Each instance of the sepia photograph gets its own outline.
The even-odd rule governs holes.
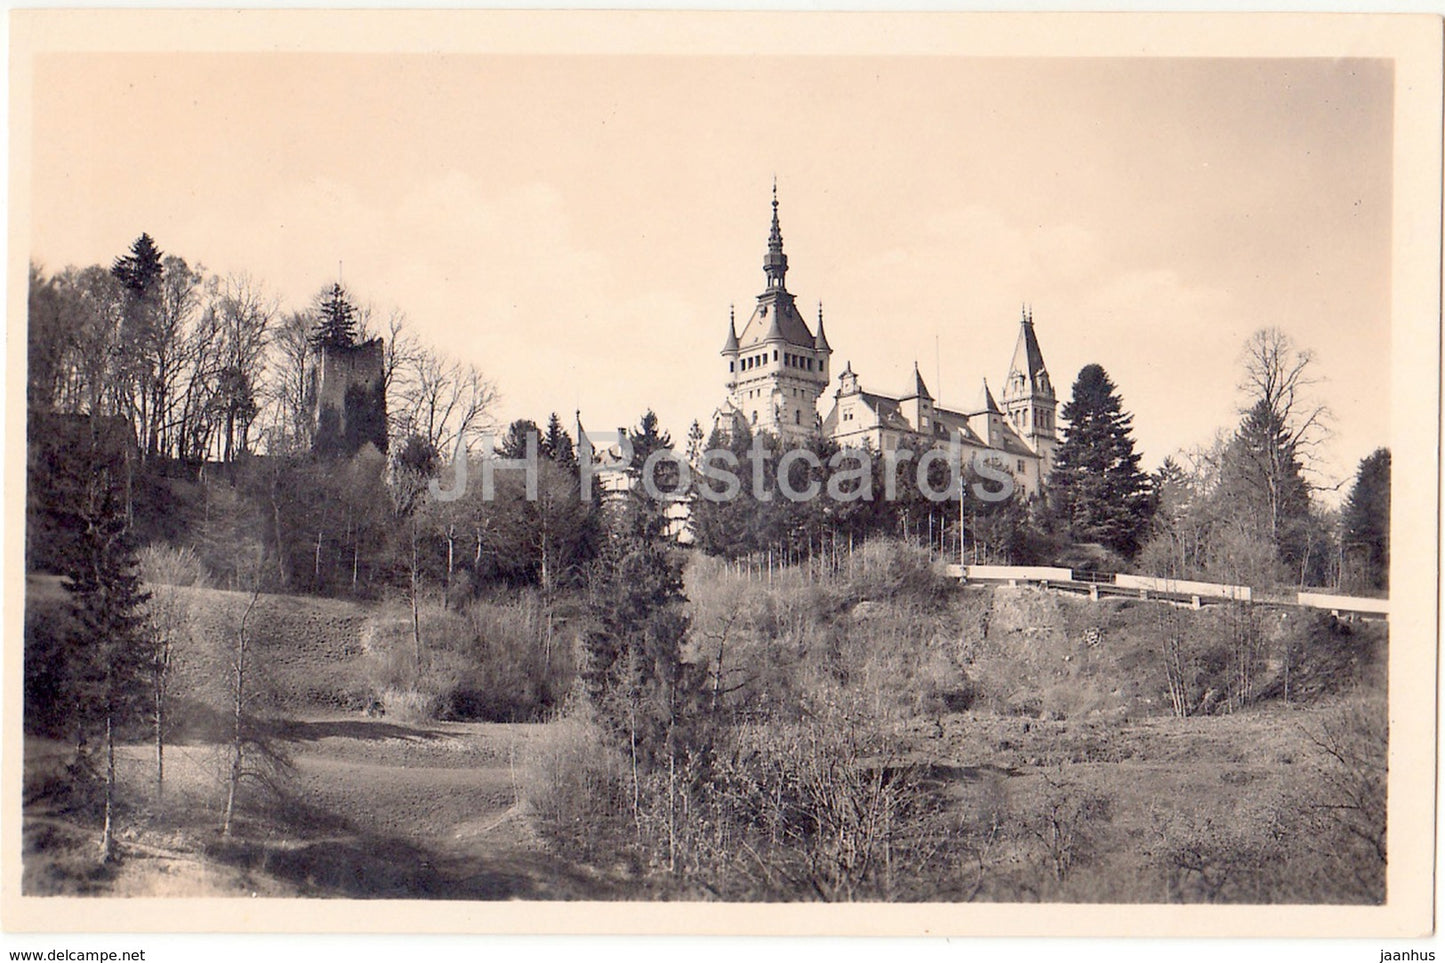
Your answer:
[[[329,929],[512,932],[936,932],[1420,936],[1433,929],[1440,359],[1440,20],[1428,17],[1122,17],[794,14],[27,11],[12,13],[6,537],[4,871],[7,930]]]

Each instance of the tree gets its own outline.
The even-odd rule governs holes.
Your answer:
[[[148,233],[143,233],[132,243],[129,253],[114,260],[111,272],[131,294],[143,298],[151,294],[161,277],[164,256]]]
[[[1068,423],[1064,430],[1064,441],[1056,453],[1050,483],[1054,511],[1076,541],[1101,543],[1131,558],[1138,549],[1152,512],[1150,484],[1147,475],[1140,470],[1130,431],[1132,416],[1124,411],[1116,388],[1101,365],[1089,364],[1081,370],[1073,386],[1071,399],[1061,411]]]
[[[1219,476],[1218,496],[1230,500],[1220,516],[1252,526],[1252,538],[1269,546],[1281,562],[1292,569],[1304,562],[1308,547],[1308,528],[1311,516],[1310,488],[1305,480],[1291,433],[1265,401],[1258,401],[1245,415],[1233,439],[1224,447]]]
[[[1181,579],[1197,578],[1200,574],[1207,551],[1208,526],[1200,510],[1199,477],[1173,456],[1168,456],[1152,477],[1155,507],[1151,523],[1149,538],[1136,559],[1139,570],[1146,574],[1162,577]]]
[[[390,346],[384,354],[384,375],[396,400],[395,407],[388,396],[388,410],[394,412],[393,429],[399,438],[415,435],[424,439],[438,452],[451,453],[470,444],[491,427],[491,410],[497,399],[496,389],[475,366],[446,361],[431,351],[418,348],[399,359],[393,357]],[[386,373],[394,360],[402,366],[393,374]],[[390,345],[396,346],[395,332]]]
[[[392,468],[392,488],[393,506],[397,520],[406,524],[408,535],[408,594],[412,617],[415,678],[420,681],[422,669],[423,649],[419,611],[420,605],[419,594],[421,585],[419,531],[423,500],[429,480],[437,475],[439,467],[439,454],[427,439],[418,435],[411,435],[394,457]]]
[[[670,789],[675,767],[677,725],[688,709],[705,696],[707,667],[684,661],[683,646],[688,628],[680,567],[661,545],[638,534],[625,534],[609,543],[601,559],[588,606],[596,625],[584,637],[582,676],[584,690],[602,722],[625,743],[631,772],[633,819],[641,833],[641,792],[645,774],[665,752],[669,764]]]
[[[546,431],[541,441],[541,454],[565,471],[575,476],[578,470],[578,462],[572,438],[563,426],[557,413],[553,411],[548,420]]]
[[[305,313],[293,311],[283,316],[275,328],[271,342],[274,360],[271,366],[272,380],[269,393],[273,411],[268,448],[270,452],[301,451],[310,446],[310,384],[314,355],[310,340],[310,320]]]
[[[688,463],[695,471],[705,451],[704,443],[705,437],[700,424],[695,418],[689,429],[686,441],[685,457]]]
[[[316,321],[311,340],[313,347],[319,350],[327,347],[338,348],[353,347],[357,341],[356,310],[343,286],[337,282],[317,296],[315,309]]]
[[[1389,536],[1391,493],[1391,454],[1389,448],[1380,448],[1360,462],[1354,484],[1345,502],[1341,522],[1342,553],[1347,557],[1346,566],[1350,573],[1349,588],[1389,589]]]
[[[510,425],[498,444],[496,453],[499,458],[515,460],[524,458],[528,449],[528,438],[539,438],[540,431],[536,423],[529,419],[516,419]]]
[[[150,595],[142,589],[137,558],[116,481],[97,458],[79,479],[70,521],[76,536],[68,554],[63,585],[71,595],[76,629],[70,656],[79,726],[103,725],[105,758],[103,823],[99,859],[106,863],[112,856],[116,793],[115,746],[116,729],[142,713],[154,656],[150,648],[145,607]]]
[[[1310,390],[1319,380],[1313,376],[1314,357],[1310,351],[1296,348],[1290,337],[1274,327],[1257,330],[1244,345],[1240,388],[1247,402],[1240,410],[1244,417],[1240,432],[1253,465],[1255,483],[1263,495],[1269,537],[1279,545],[1286,561],[1293,561],[1285,543],[1289,524],[1296,520],[1301,496],[1307,505],[1309,488],[1305,481],[1305,456],[1325,437],[1329,410],[1309,399]]]
[[[644,467],[655,452],[673,451],[673,443],[670,434],[661,427],[659,419],[653,410],[646,409],[637,426],[628,430],[627,437],[632,447],[632,460],[630,474],[633,480],[628,501],[628,524],[634,533],[646,539],[661,539],[667,528],[666,502],[652,498],[640,481]],[[669,457],[663,457],[656,465],[652,474],[657,492],[666,495],[676,492],[681,474],[676,462]]]
[[[184,586],[204,585],[204,571],[198,555],[192,549],[170,550],[153,544],[145,550],[141,561],[143,578],[151,597],[145,611],[152,642],[151,676],[150,680],[156,765],[156,803],[162,803],[164,787],[164,752],[169,710],[169,691],[174,651],[177,643],[187,632],[192,619],[191,602]]]

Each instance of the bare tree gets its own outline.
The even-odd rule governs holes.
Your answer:
[[[446,360],[430,350],[417,350],[399,370],[400,381],[397,385],[397,426],[400,436],[420,436],[438,453],[450,452],[473,441],[492,424],[490,413],[497,399],[496,389],[475,366]]]
[[[249,661],[251,639],[250,634],[263,583],[264,548],[258,540],[251,544],[240,546],[239,553],[247,559],[243,564],[245,581],[250,584],[246,603],[238,625],[232,667],[232,729],[229,750],[230,759],[227,780],[227,795],[223,818],[222,835],[231,836],[238,806],[241,783],[247,777],[260,778],[260,770],[252,763],[251,754],[267,757],[248,710],[252,697],[251,665]]]
[[[269,448],[276,451],[306,448],[309,432],[309,384],[314,363],[314,354],[310,345],[310,333],[314,323],[306,312],[291,311],[282,316],[272,328],[270,375],[268,381],[268,399],[271,410]]]
[[[1279,507],[1295,469],[1295,459],[1299,459],[1299,469],[1310,473],[1309,456],[1328,436],[1331,414],[1328,408],[1314,400],[1312,389],[1321,382],[1315,373],[1313,352],[1296,347],[1290,337],[1277,327],[1259,329],[1246,342],[1243,353],[1240,389],[1247,399],[1240,412],[1259,421],[1263,429],[1273,436],[1275,443],[1261,446],[1253,453],[1267,482],[1273,534],[1278,524]]]
[[[224,429],[222,451],[223,460],[230,461],[236,454],[248,450],[250,425],[259,411],[257,396],[264,372],[270,330],[278,304],[258,283],[245,274],[229,276],[221,283],[218,309],[221,325],[224,365],[219,375],[216,402]]]

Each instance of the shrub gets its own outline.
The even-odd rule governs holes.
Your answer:
[[[565,855],[591,860],[616,858],[631,853],[636,837],[626,815],[634,810],[632,788],[619,746],[613,745],[585,702],[574,703],[549,726],[545,735],[531,743],[523,760],[523,796],[534,821],[553,845]]]

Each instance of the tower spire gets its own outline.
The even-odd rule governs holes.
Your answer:
[[[831,354],[831,348],[826,337],[824,329],[824,319],[822,302],[818,301],[818,322],[817,331],[814,342],[815,351],[824,352]]]
[[[768,242],[768,251],[764,261],[765,273],[768,279],[768,289],[785,289],[784,281],[787,268],[787,258],[783,251],[783,239],[781,233],[779,219],[776,177],[774,177],[773,187],[771,227]]]
[[[729,330],[721,353],[725,355],[735,355],[739,350],[739,344],[736,332],[734,306],[730,304],[729,309]]]

